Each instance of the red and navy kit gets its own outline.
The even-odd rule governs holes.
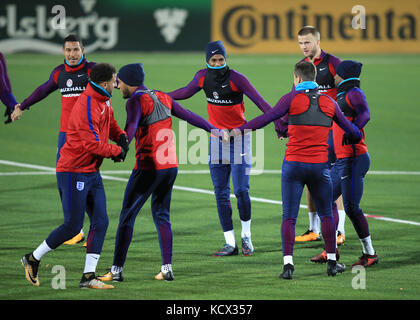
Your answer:
[[[271,106],[264,99],[250,82],[245,75],[225,65],[220,67],[209,67],[198,71],[191,82],[185,87],[169,93],[170,96],[177,100],[186,99],[203,89],[207,102],[208,119],[211,124],[220,129],[233,129],[246,123],[243,98],[245,94],[263,113],[271,111]],[[232,209],[230,198],[230,177],[232,177],[234,192],[238,202],[239,217],[243,221],[249,221],[251,217],[251,203],[249,193],[249,175],[251,167],[251,145],[250,134],[235,138],[234,142],[229,145],[220,142],[218,138],[212,136],[210,140],[209,153],[209,168],[215,192],[220,223],[224,232],[233,230]],[[276,132],[279,128],[279,121],[275,121]]]
[[[103,158],[117,157],[121,152],[121,148],[115,144],[110,144],[109,139],[116,142],[125,132],[119,128],[114,118],[112,107],[110,101],[110,94],[90,81],[87,86],[74,105],[69,118],[67,128],[67,140],[61,149],[56,171],[58,187],[64,214],[64,223],[49,234],[46,243],[50,248],[54,249],[80,232],[83,225],[85,211],[89,216],[91,224],[87,240],[87,253],[100,254],[108,225],[105,191],[99,171]]]
[[[291,92],[282,97],[276,105],[273,110],[257,118],[238,128],[240,130],[261,128],[273,120],[283,116],[288,112],[289,118],[288,128],[289,140],[282,169],[281,185],[283,208],[283,219],[281,231],[282,237],[283,255],[293,255],[293,249],[295,238],[295,225],[298,214],[303,188],[306,184],[312,196],[321,220],[322,232],[327,253],[335,254],[336,248],[335,225],[332,213],[332,184],[328,162],[328,135],[333,120],[339,124],[346,132],[357,138],[361,136],[360,130],[346,119],[336,102],[332,98],[317,91],[318,85],[314,82],[302,82]]]
[[[364,127],[370,118],[370,114],[367,102],[364,93],[358,86],[358,80],[352,80],[348,81],[344,80],[339,86],[339,92],[337,96],[337,102],[347,119],[361,129],[363,136],[362,140],[356,144],[352,145],[342,145],[341,141],[345,132],[335,124],[333,127],[334,142],[336,156],[339,159],[357,156],[368,152],[368,150],[364,140],[365,138]],[[349,86],[352,87],[348,90],[344,89]]]
[[[124,131],[120,129],[115,119],[109,97],[102,94],[93,89],[92,85],[88,84],[86,89],[80,96],[74,106],[68,121],[67,130],[67,140],[60,152],[60,158],[57,164],[57,172],[97,172],[104,158],[117,157],[121,152],[121,148],[115,144],[110,144],[108,139],[117,142]]]
[[[342,195],[344,207],[347,215],[351,221],[360,239],[363,239],[370,235],[368,223],[360,206],[364,188],[364,178],[370,167],[370,156],[366,145],[364,141],[365,135],[364,128],[370,119],[369,107],[364,94],[360,87],[360,80],[357,78],[348,78],[340,83],[337,87],[338,88],[337,101],[341,109],[349,121],[359,128],[363,134],[362,140],[356,144],[344,145],[339,144],[343,137],[344,133],[339,127],[333,126],[334,137],[337,160],[332,168],[331,173],[333,188],[333,201]]]
[[[334,77],[336,74],[335,70],[342,60],[339,58],[322,50],[320,56],[314,59],[313,62],[316,68],[317,73],[315,82],[318,84],[318,88],[319,92],[325,94],[336,100],[337,90],[335,86]],[[279,122],[279,128],[282,133],[284,137],[287,137],[287,129],[288,115],[285,115]],[[332,132],[330,135],[328,143],[330,147],[329,154],[330,161],[334,163],[335,159],[333,149]],[[299,62],[307,61],[311,60],[307,57]],[[294,90],[294,84],[292,90]]]
[[[226,71],[214,72],[208,69],[203,69],[198,71],[191,82],[185,87],[168,93],[174,100],[183,100],[189,98],[202,89],[204,90],[207,101],[207,109],[210,123],[220,129],[234,129],[246,122],[244,113],[245,109],[243,98],[244,93],[261,111],[266,112],[271,110],[271,106],[258,92],[245,76],[236,70],[227,68]],[[223,73],[220,77],[221,72]]]
[[[135,137],[136,141],[136,163],[134,170],[140,169],[145,170],[158,170],[178,167],[176,152],[172,128],[172,120],[171,116],[172,104],[172,99],[167,95],[162,92],[154,91],[154,93],[160,103],[155,103],[152,96],[143,91],[136,93],[138,99],[141,106],[141,113],[139,125],[136,131]],[[156,117],[156,114],[160,111],[161,115]],[[161,110],[156,109],[161,108]]]
[[[352,134],[358,137],[360,133],[359,129],[348,121],[341,111],[337,103],[330,97],[324,94],[321,94],[316,90],[317,84],[313,82],[303,82],[294,90],[283,96],[272,110],[254,119],[238,128],[242,131],[248,129],[255,130],[261,128],[274,120],[287,114],[291,117],[304,116],[307,114],[313,114],[325,121],[325,116],[333,120],[342,128],[347,132]],[[285,158],[288,161],[295,161],[311,163],[322,163],[328,161],[328,133],[332,124],[332,121],[328,124],[321,121],[322,125],[308,122],[295,123],[295,120],[288,124],[289,138]],[[316,105],[311,100],[317,100]]]
[[[128,249],[131,242],[135,220],[139,212],[150,196],[152,197],[151,206],[152,214],[158,235],[163,264],[172,264],[172,234],[170,220],[170,206],[172,190],[178,171],[178,166],[172,128],[172,115],[184,120],[209,132],[217,129],[201,117],[185,109],[181,106],[168,95],[158,90],[150,90],[141,84],[128,100],[126,105],[127,117],[125,129],[129,143],[135,136],[136,142],[136,163],[125,190],[123,204],[116,236],[115,249],[113,265],[120,267],[124,266]]]
[[[318,85],[318,89],[320,93],[323,93],[329,96],[335,100],[336,99],[337,91],[335,84],[334,78],[336,74],[335,70],[342,60],[331,54],[321,50],[320,56],[316,58],[312,61],[316,68],[317,73],[316,78],[316,82]],[[310,61],[308,57],[307,57],[300,61]]]
[[[207,131],[217,130],[217,128],[209,123],[204,119],[190,111],[185,109],[168,95],[160,91],[155,90],[149,91],[144,85],[140,85],[127,102],[126,106],[127,114],[127,120],[125,128],[129,142],[135,137],[136,141],[136,161],[135,170],[157,170],[178,167],[176,152],[172,131],[172,120],[171,115],[175,116]]]
[[[73,106],[82,92],[85,90],[90,72],[95,63],[89,62],[84,58],[76,67],[69,66],[66,62],[53,69],[47,82],[38,87],[31,95],[20,104],[20,109],[23,110],[28,109],[34,104],[47,97],[51,93],[58,89],[60,90],[61,96],[61,107],[60,132],[67,132],[67,123]]]

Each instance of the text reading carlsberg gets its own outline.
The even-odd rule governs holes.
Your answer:
[[[166,307],[166,319],[171,319],[171,316],[185,316],[185,318],[197,318],[203,316],[223,316],[252,315],[253,304],[211,304],[207,306],[182,306],[174,304]]]

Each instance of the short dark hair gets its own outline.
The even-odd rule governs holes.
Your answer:
[[[303,61],[296,64],[294,70],[295,75],[299,77],[304,81],[315,81],[316,75],[316,69],[313,63],[307,61]]]
[[[315,39],[320,40],[320,33],[315,27],[311,26],[307,25],[309,26],[305,26],[299,30],[298,35],[298,36],[302,36],[306,35],[311,34],[313,35]]]
[[[64,47],[66,42],[79,42],[81,47],[83,48],[83,44],[81,38],[78,36],[74,34],[72,34],[68,35],[65,39],[64,37],[63,43],[63,47]]]
[[[100,83],[104,82],[109,81],[112,79],[114,74],[116,74],[116,71],[115,67],[107,63],[101,63],[94,65],[90,73],[90,80],[96,83]]]

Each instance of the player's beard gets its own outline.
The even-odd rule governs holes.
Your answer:
[[[310,54],[308,56],[309,59],[312,60],[313,60],[316,55],[318,51],[318,48],[316,47],[312,50],[311,50]]]
[[[124,99],[126,99],[130,98],[130,93],[128,89],[129,88],[123,88],[125,89],[121,89],[122,95]]]

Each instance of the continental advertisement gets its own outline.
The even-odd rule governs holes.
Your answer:
[[[302,26],[309,25],[315,26],[320,31],[322,48],[339,53],[420,53],[420,0],[365,0],[351,1],[329,0],[313,1],[301,0],[291,1],[269,0],[213,0],[212,7],[212,19],[211,36],[213,40],[222,39],[229,53],[297,53],[297,33]]]

